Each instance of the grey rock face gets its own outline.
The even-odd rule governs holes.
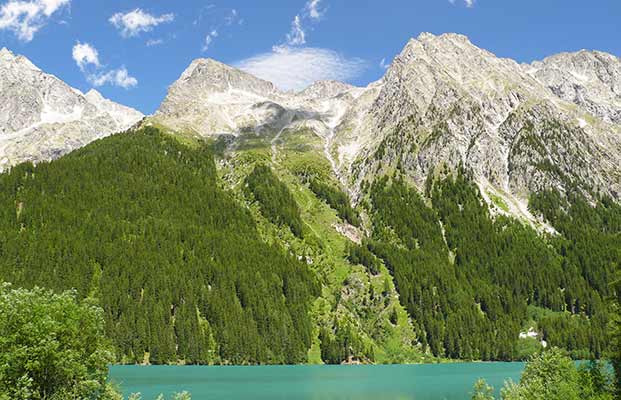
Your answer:
[[[549,57],[544,60],[525,67],[530,74],[547,86],[560,98],[566,101],[571,102],[583,108],[590,113],[608,122],[621,123],[621,59],[604,52],[582,50],[575,53],[563,53]]]
[[[16,56],[5,48],[0,51],[0,171],[23,161],[31,161],[35,162],[55,158],[82,146],[96,139],[127,129],[144,117],[137,111],[105,99],[94,90],[85,95],[53,76],[43,72],[23,56]]]
[[[174,85],[153,120],[175,129],[188,129],[205,136],[223,134],[241,135],[245,132],[272,135],[272,151],[277,151],[279,134],[286,129],[309,128],[324,141],[324,155],[329,159],[335,174],[349,189],[354,198],[358,197],[362,183],[399,169],[415,184],[421,187],[428,175],[454,171],[461,164],[472,171],[486,198],[487,191],[504,199],[512,213],[532,220],[525,204],[529,193],[553,187],[562,191],[574,185],[607,193],[618,199],[621,195],[621,144],[619,59],[604,53],[586,52],[563,54],[526,66],[501,58],[474,45],[464,35],[450,34],[440,35],[422,34],[416,39],[412,39],[395,59],[384,77],[363,89],[336,82],[317,82],[300,93],[282,92],[270,83],[211,60],[196,60]]]
[[[369,110],[366,123],[359,128],[360,135],[370,138],[351,165],[351,184],[355,187],[363,181],[399,167],[420,187],[428,175],[453,170],[460,164],[472,170],[483,189],[488,187],[510,200],[523,205],[530,192],[553,187],[562,190],[573,184],[602,191],[618,198],[621,192],[621,147],[620,126],[614,123],[614,113],[592,115],[593,107],[575,107],[553,90],[536,74],[511,60],[499,58],[475,46],[464,36],[452,34],[438,36],[423,34],[417,39],[411,40],[394,62],[384,78],[382,88]],[[582,87],[591,100],[601,98],[595,88],[603,90],[605,78],[596,85]],[[607,93],[612,98],[614,81],[611,77]]]

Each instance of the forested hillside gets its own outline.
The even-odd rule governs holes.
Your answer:
[[[583,197],[575,196],[563,202],[558,194],[544,193],[533,198],[532,208],[542,210],[561,234],[546,239],[520,221],[500,215],[493,217],[483,199],[464,170],[455,176],[428,182],[428,201],[401,179],[385,177],[376,181],[369,189],[374,233],[366,245],[392,272],[402,302],[416,322],[422,343],[436,355],[450,358],[508,360],[524,358],[527,344],[518,339],[519,333],[531,327],[538,330],[547,344],[566,348],[577,358],[601,357],[607,347],[606,334],[608,315],[605,297],[611,293],[607,283],[620,259],[619,251],[621,244],[619,221],[621,207],[604,198],[594,207],[588,205]]]
[[[377,177],[363,186],[362,200],[356,209],[313,145],[314,136],[305,131],[292,131],[283,136],[284,146],[276,156],[270,154],[270,143],[252,137],[233,154],[219,153],[218,170],[208,145],[165,134],[153,128],[145,128],[103,139],[50,163],[20,165],[0,176],[0,279],[21,287],[41,286],[58,291],[75,287],[80,298],[91,297],[104,308],[106,333],[113,341],[120,361],[135,363],[281,363],[404,362],[455,359],[509,360],[524,359],[546,345],[566,348],[574,358],[602,357],[608,348],[606,330],[610,317],[607,299],[613,292],[609,284],[621,258],[621,207],[610,199],[595,195],[589,199],[582,193],[541,192],[532,196],[529,207],[556,228],[556,234],[537,232],[528,223],[491,211],[467,171],[428,180],[424,194],[397,173]],[[519,337],[530,328],[538,337]]]
[[[150,127],[137,132],[121,134],[98,141],[59,160],[37,165],[23,164],[0,176],[0,279],[24,287],[41,286],[57,290],[76,288],[80,297],[95,297],[105,310],[106,332],[125,361],[160,363],[169,362],[296,363],[305,361],[311,340],[310,302],[319,294],[316,279],[306,266],[277,245],[269,245],[261,240],[251,214],[218,186],[213,158],[205,147],[190,148]]]

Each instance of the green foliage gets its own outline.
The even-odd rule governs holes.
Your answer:
[[[533,357],[528,361],[519,383],[506,382],[501,391],[501,399],[506,400],[612,400],[613,391],[610,377],[603,363],[592,361],[577,368],[575,362],[563,351],[557,348],[552,348]],[[483,400],[494,400],[493,389],[483,380],[478,380],[474,386],[472,399]]]
[[[615,386],[609,368],[604,362],[591,360],[591,361],[582,364],[578,367],[579,377],[579,385],[582,391],[582,399],[612,400]]]
[[[328,364],[338,364],[355,361],[361,361],[372,362],[374,359],[373,349],[365,347],[364,341],[360,338],[348,323],[335,322],[336,330],[334,333],[325,328],[321,329],[319,338],[321,342],[321,356],[323,361]],[[363,355],[364,359],[355,359]]]
[[[114,360],[111,346],[104,338],[104,325],[103,310],[93,304],[92,299],[78,300],[75,292],[66,292],[58,294],[39,288],[31,290],[19,289],[12,290],[8,284],[2,284],[0,288],[0,396],[16,400],[29,400],[48,399],[52,400],[89,399],[115,399],[119,397],[107,383],[108,364]]]
[[[262,165],[258,165],[254,170],[245,180],[248,189],[259,203],[263,215],[272,222],[279,225],[287,225],[296,236],[302,237],[302,231],[303,223],[300,214],[299,208],[295,200],[286,185],[280,181],[268,166]]]
[[[619,265],[621,258],[621,206],[608,197],[594,198],[595,207],[581,194],[576,192],[571,192],[564,196],[555,191],[544,191],[531,196],[529,206],[532,211],[541,215],[553,225],[563,236],[557,238],[553,243],[558,252],[565,256],[567,265],[578,270],[588,283],[604,296],[612,295],[612,288],[609,283],[614,280],[615,268]],[[575,309],[584,310],[590,314],[589,304],[575,302],[571,305]]]
[[[508,400],[579,400],[612,400],[612,393],[609,379],[602,364],[596,362],[592,362],[585,366],[578,369],[573,361],[562,351],[555,347],[534,357],[528,362],[520,380],[519,384],[506,384],[502,391],[502,398]]]
[[[431,208],[417,191],[398,178],[377,180],[369,190],[374,234],[368,248],[384,262],[393,275],[402,303],[417,323],[422,344],[428,347],[434,355],[453,358],[505,360],[522,359],[542,348],[537,341],[520,341],[518,337],[521,329],[532,316],[527,313],[530,305],[549,312],[537,315],[534,322],[548,344],[568,349],[575,358],[601,357],[607,348],[606,333],[608,308],[602,298],[610,289],[604,290],[602,280],[610,275],[603,272],[592,273],[588,268],[606,270],[620,261],[618,220],[621,213],[612,203],[602,199],[601,206],[589,208],[589,217],[601,212],[600,221],[591,226],[587,218],[580,218],[581,231],[569,235],[577,241],[589,242],[588,233],[598,229],[610,232],[611,237],[600,237],[604,244],[597,245],[601,253],[596,256],[597,268],[591,261],[581,260],[576,251],[555,244],[568,242],[565,238],[554,239],[554,247],[532,229],[516,220],[501,216],[492,217],[478,189],[465,171],[459,171],[455,176],[434,182],[428,178],[427,189],[431,202]],[[580,262],[588,264],[580,268]]]
[[[337,187],[323,182],[316,178],[310,180],[310,189],[320,198],[327,202],[332,208],[336,210],[340,218],[347,221],[352,225],[356,226],[360,226],[360,219],[358,214],[351,206],[350,198],[341,190]]]
[[[393,274],[401,302],[418,325],[418,335],[423,345],[435,355],[466,359],[480,358],[487,359],[501,358],[496,351],[499,347],[492,342],[490,335],[494,330],[487,325],[485,317],[475,303],[469,287],[460,280],[460,272],[449,261],[449,256],[438,217],[434,210],[427,206],[418,192],[397,179],[391,182],[383,178],[372,185],[371,192],[375,236],[369,247],[384,263]],[[499,334],[506,334],[507,326]]]
[[[574,362],[561,351],[557,349],[552,349],[532,358],[528,363],[523,373],[518,386],[503,391],[503,397],[507,397],[511,393],[510,397],[526,399],[557,400],[576,400],[580,399],[579,375]]]
[[[473,389],[473,392],[470,400],[494,400],[493,387],[489,386],[484,379],[480,379],[475,382]]]
[[[350,243],[348,247],[348,254],[347,259],[353,264],[359,264],[365,266],[369,272],[373,275],[379,274],[381,265],[381,261],[371,252],[366,244],[360,245],[354,243]]]
[[[78,297],[96,296],[104,310],[105,329],[123,362],[153,363],[182,362],[187,364],[226,363],[303,363],[311,343],[312,328],[308,310],[319,289],[314,275],[306,266],[278,245],[265,243],[258,232],[252,214],[219,187],[213,159],[207,147],[188,147],[152,128],[146,128],[141,131],[116,135],[93,143],[58,160],[37,165],[23,164],[0,176],[0,276],[20,287],[44,286],[56,290],[76,288]]]
[[[518,360],[525,360],[531,357],[541,351],[543,347],[540,342],[537,338],[527,337],[525,338],[521,338],[517,341],[516,348],[516,353],[515,358]]]
[[[617,268],[617,272],[616,277],[612,285],[614,291],[614,295],[612,298],[612,320],[610,326],[611,347],[609,356],[615,373],[616,398],[621,400],[621,263]]]

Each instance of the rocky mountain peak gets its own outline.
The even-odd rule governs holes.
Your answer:
[[[420,57],[426,59],[439,52],[449,50],[449,55],[453,55],[456,51],[460,52],[469,51],[479,52],[483,51],[471,43],[468,37],[461,34],[451,33],[447,33],[439,35],[435,35],[431,33],[425,32],[420,34],[417,38],[411,38],[401,52],[398,57],[406,60],[416,57]]]
[[[349,84],[338,81],[332,80],[324,80],[315,82],[300,92],[299,91],[299,96],[307,98],[312,98],[316,99],[325,98],[323,99],[331,98],[355,88],[354,86]]]
[[[90,89],[85,95],[86,98],[93,101],[99,101],[104,99],[100,92],[94,89]]]
[[[40,71],[40,69],[33,64],[29,59],[20,55],[16,55],[4,46],[0,51],[0,69],[20,70],[25,70]]]
[[[0,48],[0,59],[3,60],[9,59],[14,57],[13,53],[5,47],[4,46],[1,50]]]
[[[615,94],[617,59],[595,52],[583,52],[549,59],[536,66],[523,67],[513,60],[500,58],[474,45],[464,35],[452,34],[436,35],[424,33],[417,38],[411,39],[394,61],[383,79],[379,92],[356,127],[347,126],[351,132],[341,145],[341,149],[354,149],[349,168],[350,181],[376,175],[387,165],[399,166],[413,181],[422,186],[427,176],[439,170],[454,170],[460,164],[470,169],[483,188],[506,194],[506,203],[515,205],[511,211],[530,217],[524,205],[529,192],[551,186],[562,188],[570,177],[617,197],[620,190],[618,164],[621,157],[621,145],[618,138],[619,126],[606,126],[588,114],[607,116],[613,122],[614,104],[621,104]],[[578,167],[581,159],[589,159],[589,165]],[[603,99],[608,108],[600,109]],[[569,101],[582,106],[572,108]]]
[[[140,120],[144,116],[137,111],[103,98],[99,93],[92,91],[86,96],[79,90],[71,87],[56,77],[40,70],[25,57],[13,54],[7,48],[0,50],[0,171],[22,161],[39,161],[57,157],[101,137],[125,130]]]
[[[271,82],[265,81],[245,72],[210,58],[195,59],[171,88],[173,89],[177,86],[191,85],[200,87],[203,91],[220,92],[232,89],[247,91],[253,93],[263,95],[278,91]]]
[[[621,60],[614,55],[598,51],[583,50],[573,53],[561,53],[533,63],[525,68],[530,74],[549,88],[555,95],[564,100],[580,106],[584,109],[608,122],[621,123]]]

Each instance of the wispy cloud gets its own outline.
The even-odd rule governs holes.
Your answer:
[[[236,9],[232,9],[229,14],[225,18],[225,25],[229,26],[239,22],[242,21],[239,17],[239,13]]]
[[[202,50],[204,52],[208,51],[215,38],[217,38],[219,34],[217,30],[215,30],[215,29],[211,31],[206,35]]]
[[[106,70],[101,71],[103,69],[99,59],[99,52],[95,47],[88,43],[82,43],[78,41],[73,47],[72,52],[72,56],[77,65],[85,76],[86,80],[94,86],[99,87],[108,84],[128,89],[137,85],[138,81],[136,78],[132,77],[124,66],[116,69]]]
[[[54,13],[69,5],[71,0],[35,0],[31,1],[15,0],[11,0],[0,6],[0,30],[9,30],[13,32],[19,40],[26,42],[33,40],[35,34],[44,26]]]
[[[161,39],[150,39],[146,41],[146,46],[150,47],[162,45],[164,42],[164,40],[160,38]]]
[[[274,47],[273,51],[255,56],[235,63],[236,67],[258,77],[272,82],[282,90],[302,90],[317,80],[331,80],[348,81],[360,75],[366,67],[366,63],[362,60],[357,58],[347,58],[331,50],[316,48],[290,48],[282,47]]]
[[[239,12],[235,9],[226,10],[226,15],[223,15],[221,9],[218,15],[218,21],[210,26],[203,42],[202,51],[204,52],[208,51],[214,43],[215,39],[219,37],[221,31],[226,31],[232,25],[242,24],[243,20],[239,17]],[[215,7],[210,5],[203,10],[196,21],[194,21],[194,25],[199,25],[204,18],[202,14],[214,8]]]
[[[127,70],[123,65],[123,67],[116,69],[111,70],[104,73],[89,76],[88,79],[94,86],[99,87],[108,84],[126,89],[133,87],[135,87],[138,83],[137,79],[129,75]]]
[[[466,6],[466,7],[471,8],[474,6],[475,2],[475,0],[463,0],[463,1]],[[457,0],[450,0],[448,1],[452,4],[456,4]]]
[[[291,31],[287,34],[286,39],[287,44],[293,46],[297,46],[302,45],[306,43],[306,35],[304,30],[302,26],[301,19],[297,14],[291,24]]]
[[[305,10],[307,11],[308,15],[311,19],[318,20],[322,18],[325,12],[325,9],[321,9],[319,8],[320,6],[321,0],[310,0],[306,3]]]
[[[287,34],[285,43],[289,46],[300,46],[306,44],[307,34],[307,29],[304,24],[310,24],[318,22],[325,14],[325,9],[320,9],[321,0],[308,0],[301,12],[295,15],[292,21],[290,30]]]
[[[116,13],[109,18],[109,22],[117,28],[123,37],[130,37],[137,36],[141,33],[150,31],[155,27],[163,23],[168,23],[173,21],[175,17],[174,14],[170,13],[157,16],[148,13],[137,7],[135,10],[125,13]]]
[[[282,90],[302,90],[318,80],[329,80],[348,81],[358,76],[367,68],[367,64],[364,60],[357,58],[348,58],[330,49],[305,47],[308,38],[307,31],[304,26],[316,23],[325,15],[326,8],[320,8],[321,0],[308,0],[302,10],[292,19],[290,31],[286,34],[284,43],[274,45],[271,52],[262,53],[235,63],[235,67],[273,83]]]
[[[390,63],[387,64],[385,58],[382,58],[379,64],[379,67],[382,69],[388,69],[390,67]]]

